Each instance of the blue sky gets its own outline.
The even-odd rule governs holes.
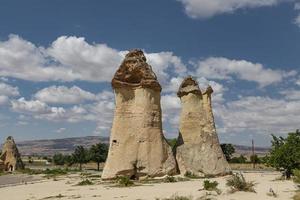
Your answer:
[[[176,95],[179,84],[186,75],[196,76],[203,90],[209,83],[214,89],[214,111],[219,135],[221,142],[231,142],[237,144],[250,144],[252,137],[259,146],[268,146],[271,133],[283,135],[298,128],[300,119],[300,81],[299,77],[300,27],[300,5],[294,0],[169,0],[160,1],[120,0],[99,1],[67,0],[63,1],[55,0],[39,0],[18,1],[11,0],[1,2],[0,13],[0,141],[11,134],[18,140],[73,137],[91,135],[109,135],[113,114],[114,98],[110,84],[110,80],[127,50],[135,48],[143,49],[163,88],[162,99],[164,134],[168,137],[176,137],[178,132],[178,124],[180,109],[180,102]]]

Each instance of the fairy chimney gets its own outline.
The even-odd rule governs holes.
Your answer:
[[[146,58],[141,50],[133,50],[126,55],[124,60],[112,79],[112,84],[115,94],[115,107],[113,124],[111,131],[109,152],[102,176],[103,179],[112,179],[121,176],[126,176],[137,179],[141,177],[157,177],[176,173],[176,162],[171,149],[163,135],[162,128],[160,97],[161,87],[150,65],[146,63]]]
[[[181,174],[191,173],[198,176],[217,175],[224,175],[230,172],[230,168],[225,158],[219,143],[219,140],[217,135],[211,103],[211,95],[213,92],[212,88],[209,86],[206,91],[202,94],[198,84],[192,77],[187,77],[182,83],[177,94],[181,101],[182,107],[180,119],[179,137],[178,139],[176,151],[176,157],[179,169]]]
[[[14,137],[9,136],[4,144],[2,149],[2,153],[0,157],[0,160],[2,160],[2,166],[3,166],[5,171],[14,171],[20,169],[24,169],[24,165],[21,159],[21,157],[18,150],[15,142],[13,138]],[[1,166],[1,162],[0,164]]]

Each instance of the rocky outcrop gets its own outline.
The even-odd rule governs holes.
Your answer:
[[[156,76],[152,70],[151,66],[147,64],[145,56],[141,50],[133,50],[128,53],[124,60],[112,79],[112,84],[115,94],[115,107],[114,118],[111,132],[109,152],[102,176],[103,179],[112,179],[118,176],[128,176],[136,179],[147,176],[152,177],[162,176],[168,174],[174,174],[176,171],[176,163],[170,147],[163,136],[162,129],[160,97],[161,87],[157,80]]]
[[[176,157],[179,169],[181,174],[189,173],[200,176],[215,175],[223,175],[230,172],[230,168],[224,156],[219,143],[215,125],[211,102],[211,95],[213,91],[211,87],[208,87],[206,91],[202,94],[198,84],[192,77],[187,77],[182,83],[177,94],[181,101],[182,109],[180,119],[179,137],[178,139],[176,151]]]
[[[15,142],[13,138],[14,137],[9,136],[4,144],[2,149],[2,153],[0,157],[0,160],[2,160],[3,166],[5,171],[14,171],[18,169],[24,169],[24,165],[21,159],[21,157],[18,150]],[[0,164],[1,166],[1,162]]]

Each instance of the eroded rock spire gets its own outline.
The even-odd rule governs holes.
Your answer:
[[[171,148],[166,141],[163,135],[162,130],[160,95],[161,87],[157,80],[156,76],[152,70],[151,66],[147,64],[145,56],[141,50],[133,50],[128,53],[124,60],[112,79],[112,84],[115,94],[115,107],[114,118],[111,132],[109,152],[102,176],[103,179],[111,179],[124,175],[133,178],[138,178],[146,176],[153,177],[176,173],[176,163]]]
[[[0,164],[5,171],[14,171],[18,169],[24,169],[24,165],[21,159],[21,157],[18,150],[15,142],[13,138],[14,137],[9,136],[5,142],[2,149],[2,153],[0,157],[0,160],[2,160],[2,162],[0,162]]]
[[[187,77],[182,83],[177,94],[181,101],[182,109],[180,119],[180,127],[179,129],[180,133],[176,150],[176,156],[179,169],[182,174],[184,174],[188,172],[199,176],[212,175],[223,175],[229,172],[230,168],[225,158],[221,149],[216,131],[213,113],[211,103],[211,95],[213,91],[210,85],[202,95],[202,93],[196,80],[191,77]]]

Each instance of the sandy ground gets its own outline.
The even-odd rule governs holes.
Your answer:
[[[170,197],[175,194],[183,196],[192,196],[194,200],[205,195],[207,191],[199,191],[202,187],[203,179],[198,179],[184,182],[166,183],[144,184],[143,185],[126,188],[113,187],[107,184],[99,183],[89,186],[74,186],[83,179],[78,174],[58,178],[55,182],[52,178],[44,182],[15,186],[11,186],[0,188],[1,200],[3,196],[7,200],[28,200],[57,199],[71,199],[94,200],[114,200],[118,199],[127,200],[154,200],[157,198],[165,198]],[[255,187],[256,193],[242,192],[237,192],[233,194],[229,193],[229,189],[226,185],[226,177],[213,178],[209,180],[215,180],[219,182],[218,188],[223,192],[219,195],[214,194],[212,199],[225,200],[265,200],[278,199],[283,200],[292,199],[293,195],[295,194],[296,186],[292,181],[274,181],[281,174],[274,172],[252,172],[250,173],[243,173],[247,181],[255,181],[256,185]],[[271,187],[277,193],[278,197],[276,198],[266,195]],[[94,178],[93,182],[98,182],[99,178]],[[57,198],[58,195],[64,196],[61,198]]]
[[[23,174],[7,174],[9,175],[4,175],[0,176],[0,187],[4,187],[9,185],[10,186],[23,184],[31,182],[36,182],[41,181],[44,179],[40,176],[35,176]]]

